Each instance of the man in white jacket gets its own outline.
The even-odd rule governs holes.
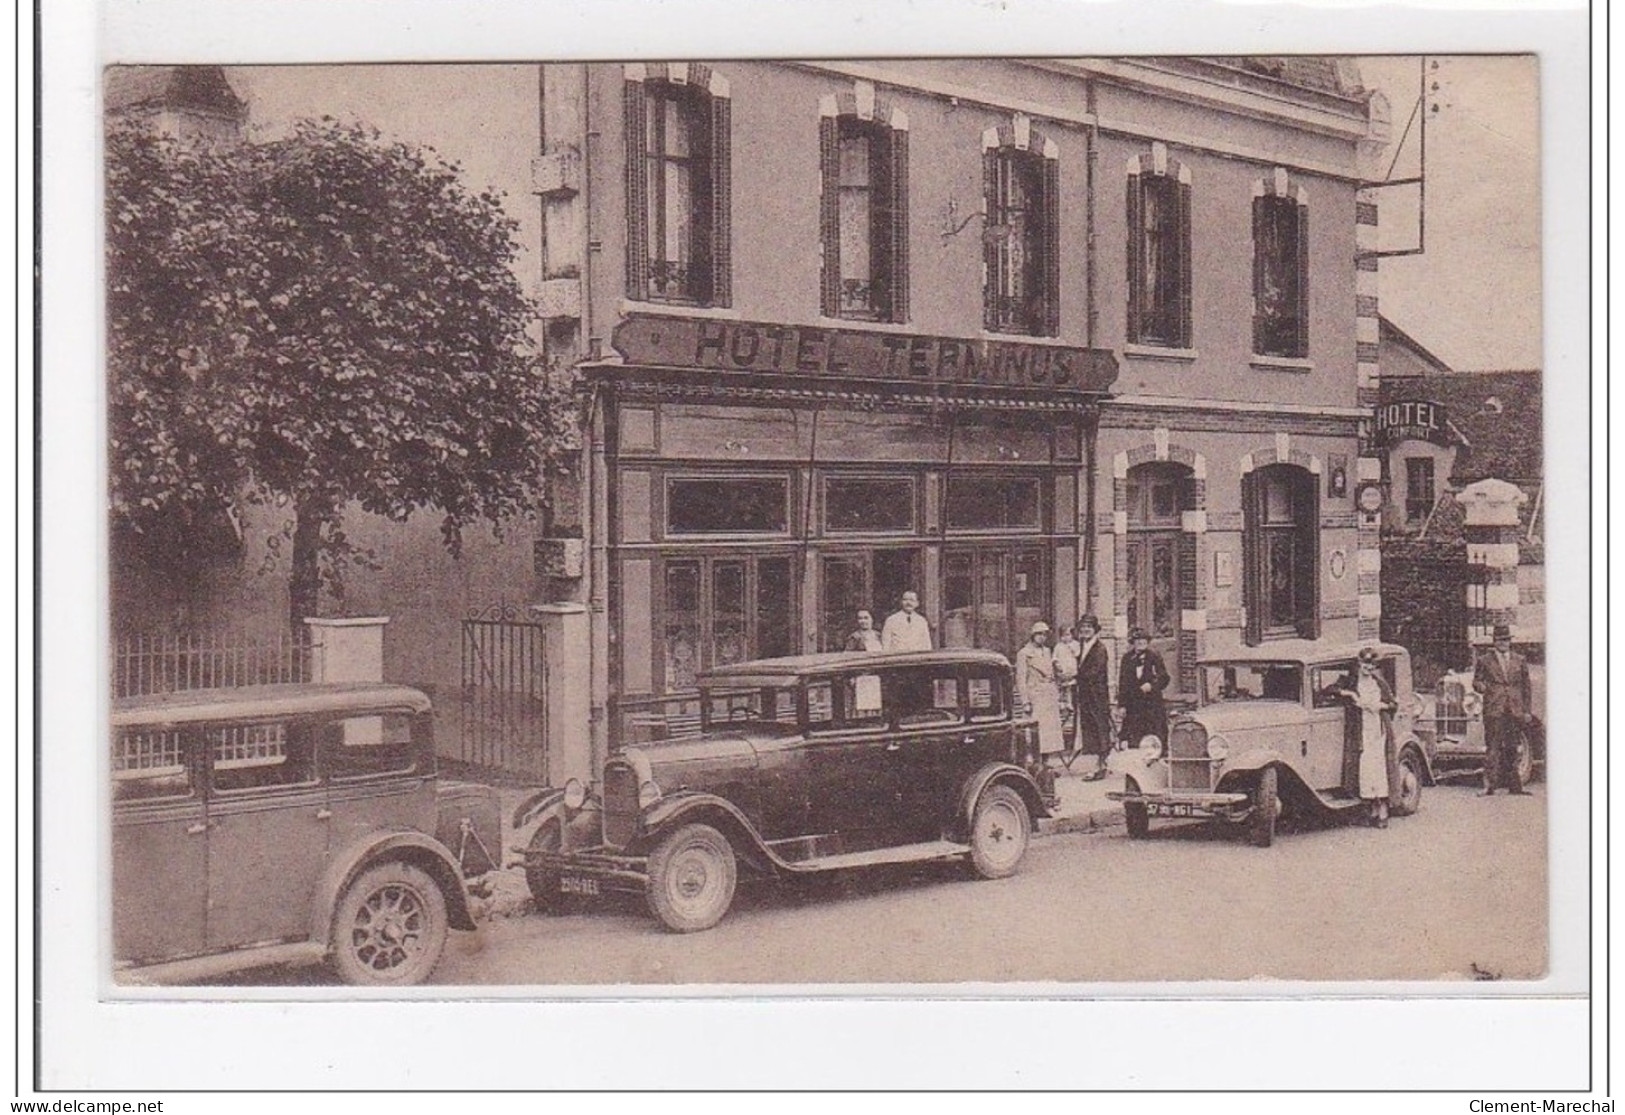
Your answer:
[[[882,630],[882,644],[885,652],[896,652],[934,649],[929,626],[924,616],[919,613],[919,598],[914,591],[905,591],[901,598],[901,609],[887,617]]]

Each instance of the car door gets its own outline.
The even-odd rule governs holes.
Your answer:
[[[112,760],[112,909],[114,962],[156,961],[194,955],[204,951],[208,852],[206,810],[194,752],[178,729],[146,728],[114,730]]]
[[[1357,674],[1354,661],[1350,659],[1315,665],[1309,671],[1309,691],[1308,753],[1303,759],[1305,777],[1310,780],[1312,788],[1323,793],[1357,793],[1360,744],[1360,725],[1358,713],[1340,693],[1355,687]]]
[[[966,722],[964,690],[965,681],[961,671],[952,664],[895,671],[886,678],[890,691],[887,701],[893,731],[885,750],[884,774],[895,802],[897,826],[913,840],[936,839],[951,822],[959,787],[970,772],[980,765],[977,733]]]
[[[843,834],[848,851],[874,844],[876,831],[884,828],[895,814],[894,781],[888,777],[890,732],[885,711],[881,671],[862,669],[808,682],[808,728],[804,750],[811,835]]]
[[[329,850],[338,856],[378,831],[403,827],[434,833],[436,820],[435,790],[427,770],[432,754],[432,720],[425,714],[390,713],[334,720],[321,725],[319,747],[329,810]],[[500,849],[490,850],[500,858]]]
[[[204,762],[209,771],[209,847],[207,937],[211,949],[307,937],[313,890],[325,869],[330,811],[317,772],[314,741],[316,725],[306,719],[222,725],[206,729]]]

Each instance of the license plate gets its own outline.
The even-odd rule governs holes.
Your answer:
[[[1188,803],[1151,803],[1150,811],[1153,815],[1167,817],[1191,817],[1196,815],[1192,805]]]
[[[559,891],[564,894],[587,896],[597,896],[600,892],[600,885],[598,879],[566,876],[562,876],[559,881]]]

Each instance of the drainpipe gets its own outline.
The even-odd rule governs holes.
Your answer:
[[[1084,504],[1083,547],[1085,566],[1085,581],[1082,611],[1097,614],[1098,586],[1096,516],[1097,484],[1097,450],[1100,408],[1098,402],[1093,402],[1084,408],[1081,434],[1085,500]],[[1093,349],[1096,343],[1098,324],[1096,284],[1096,189],[1098,158],[1098,126],[1095,122],[1096,104],[1096,86],[1092,79],[1086,82],[1086,107],[1090,121],[1085,130],[1086,154],[1086,227],[1085,250],[1086,310],[1086,347]]]
[[[608,549],[609,512],[608,474],[605,443],[607,432],[605,389],[595,382],[591,392],[589,408],[590,446],[587,482],[591,500],[589,592],[590,634],[590,734],[593,771],[601,770],[608,753],[609,638],[607,592],[609,570]]]

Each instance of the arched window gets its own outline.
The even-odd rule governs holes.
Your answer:
[[[821,305],[824,316],[896,322],[908,320],[908,122],[905,113],[875,102],[873,87],[860,82],[855,93],[825,96],[820,106],[821,218],[823,261]]]
[[[1032,131],[1026,117],[1018,115],[1009,129],[989,128],[984,134],[984,325],[988,331],[1054,337],[1059,333],[1059,154],[1056,144]]]
[[[1295,465],[1274,464],[1251,471],[1243,479],[1246,581],[1247,642],[1255,644],[1272,637],[1318,638],[1318,490],[1313,472]]]
[[[1277,170],[1273,176],[1255,183],[1253,205],[1254,271],[1254,354],[1303,359],[1309,356],[1308,288],[1309,284],[1308,248],[1309,240],[1307,194],[1301,186],[1290,187],[1285,170]]]
[[[1125,485],[1127,529],[1123,558],[1125,563],[1125,610],[1129,627],[1145,629],[1177,684],[1183,673],[1179,644],[1182,610],[1195,607],[1196,575],[1195,536],[1183,530],[1183,513],[1196,508],[1192,469],[1173,462],[1150,462],[1130,468]]]
[[[1127,340],[1132,343],[1187,349],[1192,345],[1191,300],[1191,176],[1188,168],[1169,158],[1162,144],[1154,144],[1150,159],[1140,156],[1129,159],[1127,192],[1128,276]]]
[[[730,256],[730,104],[728,82],[703,66],[677,62],[669,65],[628,65],[624,90],[627,181],[627,297],[636,300],[719,306],[731,305]]]

